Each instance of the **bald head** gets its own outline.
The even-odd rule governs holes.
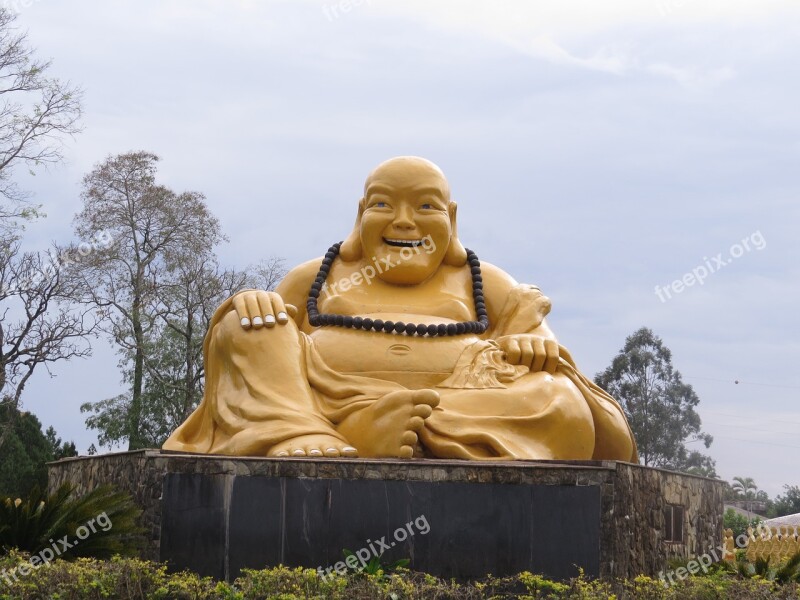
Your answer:
[[[448,182],[442,170],[434,163],[424,158],[412,156],[403,156],[390,159],[380,164],[370,173],[365,182],[364,193],[367,197],[370,186],[378,181],[386,183],[390,182],[394,187],[408,189],[420,185],[432,185],[438,187],[447,202],[450,202],[450,191]]]

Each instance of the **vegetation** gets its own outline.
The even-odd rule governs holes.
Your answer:
[[[770,504],[767,515],[771,518],[800,513],[800,486],[792,486],[788,484],[784,486],[785,494],[777,496]]]
[[[41,423],[34,415],[18,411],[12,404],[0,404],[0,430],[5,438],[0,449],[0,496],[24,497],[36,486],[42,488],[46,486],[47,480],[46,462],[78,454],[72,442],[63,443],[52,427],[43,433]]]
[[[637,442],[640,459],[644,465],[678,470],[716,478],[715,463],[710,457],[688,449],[686,444],[699,441],[708,449],[713,439],[710,435],[701,431],[701,420],[695,409],[699,403],[699,398],[690,385],[683,382],[680,372],[673,368],[670,351],[650,329],[641,328],[626,339],[625,345],[606,370],[596,375],[595,382],[619,401],[627,417]]]
[[[334,600],[414,599],[471,600],[495,598],[607,600],[611,599],[684,600],[730,599],[735,600],[797,600],[800,589],[795,582],[781,583],[761,577],[740,576],[721,566],[705,576],[691,576],[669,587],[658,580],[643,576],[631,580],[612,583],[589,580],[582,575],[568,582],[557,582],[526,572],[513,577],[499,578],[489,577],[480,581],[460,583],[402,569],[388,576],[384,573],[336,575],[323,579],[316,570],[281,567],[263,570],[246,570],[231,584],[187,573],[170,574],[164,565],[133,559],[114,558],[107,562],[90,559],[80,559],[74,562],[56,561],[48,568],[35,569],[29,576],[13,578],[9,574],[27,559],[25,555],[14,552],[0,559],[0,600],[54,598],[61,600],[140,599],[200,600],[205,599],[245,600],[258,599],[297,600],[305,599]]]
[[[102,486],[85,495],[74,496],[75,488],[70,484],[64,484],[50,497],[36,487],[26,499],[0,498],[0,550],[8,551],[12,549],[34,554],[52,548],[47,554],[56,554],[64,558],[81,557],[108,558],[115,554],[130,554],[138,550],[138,535],[140,531],[136,523],[141,512],[128,494],[116,492],[109,486]]]
[[[202,356],[204,336],[217,305],[237,291],[246,287],[273,287],[283,274],[281,262],[275,259],[244,271],[220,268],[214,250],[224,239],[218,219],[210,212],[201,193],[190,191],[177,193],[156,182],[158,156],[148,152],[132,152],[107,158],[83,178],[83,207],[75,219],[75,232],[82,240],[106,234],[114,242],[88,255],[75,275],[81,280],[82,302],[100,311],[101,328],[120,351],[120,365],[127,391],[119,396],[82,405],[88,427],[98,430],[100,444],[109,446],[127,442],[129,450],[159,446],[189,415],[202,399],[204,372]]]
[[[749,526],[750,527],[754,528],[763,520],[759,517],[757,517],[750,519],[738,513],[732,508],[728,508],[723,516],[723,529],[732,529],[734,540],[735,540],[741,535],[746,533]]]

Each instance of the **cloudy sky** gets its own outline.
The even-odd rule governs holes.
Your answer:
[[[220,251],[226,263],[240,266],[268,256],[284,256],[289,266],[316,256],[350,230],[364,177],[375,164],[394,155],[418,154],[437,162],[448,175],[459,210],[461,238],[483,259],[503,267],[519,281],[538,284],[552,299],[551,327],[589,376],[606,367],[634,329],[651,326],[673,352],[674,364],[699,393],[703,427],[716,438],[710,449],[722,477],[749,476],[773,496],[785,483],[800,484],[795,466],[800,449],[800,275],[797,227],[800,222],[800,84],[795,76],[800,50],[796,27],[800,6],[795,0],[472,1],[370,0],[213,1],[195,0],[6,0],[41,56],[53,58],[52,73],[81,85],[85,92],[85,131],[66,145],[66,165],[31,175],[21,170],[16,177],[44,206],[49,217],[30,228],[29,246],[45,248],[50,240],[71,240],[71,217],[79,208],[80,177],[108,155],[142,148],[161,155],[160,180],[174,189],[203,191],[232,241]],[[91,359],[55,367],[52,380],[41,372],[24,397],[24,406],[85,450],[96,438],[85,429],[78,405],[115,395],[121,390],[114,351],[100,341]],[[669,286],[701,266],[710,272],[702,285]]]

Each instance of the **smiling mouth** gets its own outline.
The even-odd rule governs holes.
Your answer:
[[[411,248],[423,245],[423,239],[413,240],[391,239],[387,238],[383,238],[383,241],[388,245],[398,247],[407,247]]]

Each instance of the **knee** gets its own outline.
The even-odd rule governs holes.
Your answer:
[[[235,310],[231,310],[218,321],[209,333],[212,343],[234,348],[243,346],[250,347],[254,345],[265,346],[285,345],[288,341],[298,339],[298,328],[291,318],[288,323],[276,325],[270,328],[263,327],[256,329],[242,327],[241,322]]]

